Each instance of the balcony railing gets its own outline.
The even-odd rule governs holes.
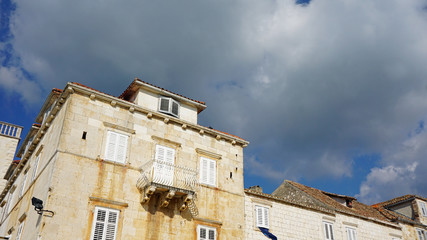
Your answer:
[[[141,167],[141,175],[137,182],[137,187],[142,190],[149,186],[155,185],[157,187],[163,187],[167,189],[171,189],[190,193],[194,193],[199,187],[198,175],[196,170],[187,167],[181,166],[167,162],[158,160],[153,160],[148,162]]]
[[[0,121],[0,135],[4,135],[16,138],[20,138],[21,130],[22,132],[22,127],[4,122]]]

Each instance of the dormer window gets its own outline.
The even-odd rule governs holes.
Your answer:
[[[171,98],[167,97],[160,97],[159,107],[159,111],[163,113],[169,114],[176,117],[179,117],[179,106],[180,108],[179,102],[178,102]]]

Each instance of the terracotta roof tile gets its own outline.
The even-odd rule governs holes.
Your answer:
[[[170,93],[184,98],[192,101],[195,102],[205,105],[205,102],[200,101],[186,97],[182,95],[178,94],[168,90],[154,85],[137,78],[134,79],[134,80],[128,87],[119,97],[119,98],[123,99],[134,91],[135,91],[135,83],[139,81],[140,82],[145,84],[159,89]]]

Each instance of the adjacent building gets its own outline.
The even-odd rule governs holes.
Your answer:
[[[398,223],[401,226],[404,239],[410,239],[427,240],[427,199],[416,195],[407,195],[399,197],[373,205],[377,209],[386,217],[391,221]]]
[[[263,235],[259,228],[266,228],[279,239],[316,239],[335,240],[339,239],[346,240],[379,240],[393,240],[402,239],[401,227],[397,224],[390,221],[376,210],[372,207],[359,202],[355,198],[343,195],[329,193],[294,182],[286,180],[271,194],[266,194],[258,187],[250,188],[245,190],[246,218],[246,231],[245,240],[262,239]]]

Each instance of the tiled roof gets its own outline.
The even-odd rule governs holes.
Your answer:
[[[294,182],[286,180],[286,183],[290,184],[298,188],[319,201],[324,204],[330,207],[339,212],[366,218],[373,218],[382,221],[388,222],[388,219],[371,206],[358,202],[355,198],[347,196],[335,194],[327,193],[322,191],[318,189],[313,188]],[[332,198],[328,195],[341,196],[345,199],[352,199],[352,208],[343,205]]]
[[[328,208],[325,206],[321,206],[315,203],[310,197],[304,196],[304,194],[303,193],[293,192],[292,196],[286,195],[288,196],[282,196],[269,194],[249,189],[244,189],[245,193],[277,201],[303,208],[316,210],[319,211],[327,213],[332,214],[334,213],[332,209]]]
[[[134,79],[134,80],[128,87],[119,97],[119,98],[123,99],[127,96],[134,92],[136,90],[135,87],[136,82],[139,82],[156,88],[160,90],[165,91],[170,93],[181,97],[192,101],[201,104],[205,105],[205,102],[200,101],[186,97],[182,95],[172,92],[168,90],[154,85],[147,82],[141,80],[137,78]]]
[[[246,140],[242,138],[232,134],[215,129],[211,128],[210,129],[220,133],[222,133],[236,138],[246,141]]]
[[[418,216],[420,215],[418,211],[418,208],[415,203],[415,199],[419,199],[425,201],[427,201],[427,199],[423,197],[416,195],[406,195],[398,197],[383,202],[372,205],[372,206],[384,215],[384,216],[393,221],[403,221],[411,224],[424,226],[419,220]],[[388,208],[401,203],[405,203],[406,202],[410,202],[412,206],[412,209],[414,213],[415,219],[411,219],[410,217],[404,215],[389,209]]]
[[[376,206],[381,206],[385,207],[397,204],[402,202],[411,201],[416,198],[423,200],[423,201],[427,201],[427,199],[417,195],[406,195],[398,197],[397,197],[383,202],[372,205],[375,207]]]

